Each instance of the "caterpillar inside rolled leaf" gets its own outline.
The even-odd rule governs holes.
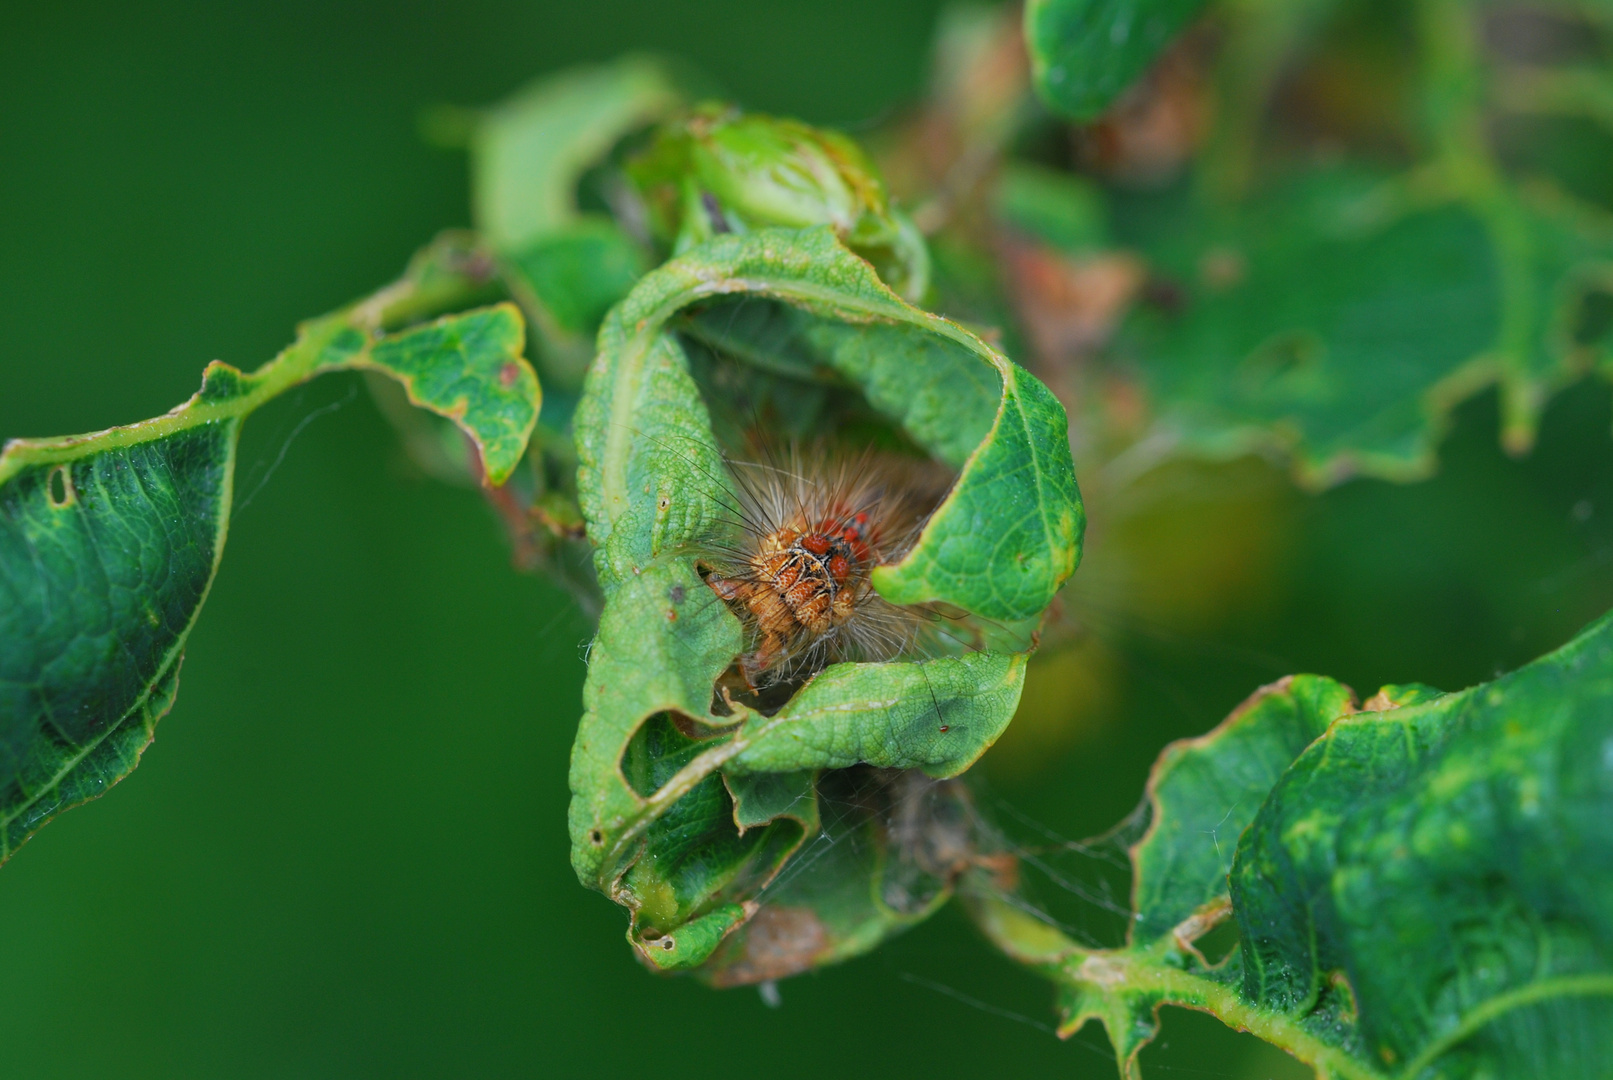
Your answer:
[[[733,537],[701,553],[707,584],[746,624],[749,648],[738,664],[745,682],[752,691],[798,682],[834,662],[890,660],[913,651],[938,614],[931,606],[895,606],[875,592],[870,578],[874,566],[899,561],[916,544],[925,522],[944,497],[953,477],[934,463],[873,451],[854,456],[793,446],[780,452],[760,454],[761,461],[729,462],[737,503],[730,506],[737,519]]]

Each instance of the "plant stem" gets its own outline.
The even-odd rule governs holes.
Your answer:
[[[1130,999],[1139,1007],[1155,1011],[1165,1004],[1207,1012],[1235,1030],[1247,1031],[1318,1070],[1318,1076],[1343,1080],[1385,1080],[1385,1075],[1306,1030],[1296,1018],[1243,1000],[1236,987],[1185,969],[1167,958],[1172,944],[1170,937],[1146,948],[1111,950],[1085,949],[1010,900],[983,875],[969,874],[959,884],[958,893],[975,922],[991,942],[1011,958],[1034,968],[1061,985],[1078,990],[1091,989],[1112,1000]],[[1122,1068],[1126,1070],[1137,1049],[1123,1046],[1115,1031],[1109,1030]],[[1096,1018],[1111,1026],[1104,1015],[1068,1017],[1059,1035],[1072,1035],[1087,1019]]]

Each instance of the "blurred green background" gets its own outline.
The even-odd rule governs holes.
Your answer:
[[[1053,1039],[1050,989],[993,954],[953,912],[861,960],[784,984],[782,1005],[647,974],[630,957],[621,911],[578,885],[566,861],[566,767],[590,627],[555,587],[512,571],[498,526],[475,497],[414,476],[356,381],[337,376],[276,401],[246,427],[229,552],[184,664],[179,702],[137,773],[108,796],[51,824],[0,873],[0,1075],[247,1077],[658,1075],[1114,1076],[1101,1035]],[[155,415],[187,397],[209,358],[255,367],[290,339],[292,324],[385,282],[437,228],[467,222],[465,163],[417,138],[423,106],[492,101],[541,71],[644,47],[689,57],[745,105],[859,129],[917,97],[938,5],[928,1],[570,5],[474,0],[457,4],[17,5],[7,11],[0,52],[0,438],[84,431]],[[1172,469],[1152,480],[1152,509],[1132,515],[1076,579],[1101,660],[1044,662],[1020,723],[985,763],[981,795],[1070,837],[1097,833],[1133,808],[1152,758],[1168,739],[1205,730],[1254,687],[1293,670],[1325,671],[1368,693],[1389,680],[1466,686],[1551,649],[1613,602],[1613,423],[1604,387],[1583,385],[1557,399],[1533,456],[1514,462],[1496,448],[1493,396],[1462,408],[1436,480],[1407,487],[1355,481],[1318,498],[1299,494],[1262,464]],[[1305,1071],[1208,1019],[1180,1013],[1143,1062],[1160,1076],[1292,1077]]]

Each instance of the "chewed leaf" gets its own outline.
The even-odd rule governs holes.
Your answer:
[[[953,883],[972,853],[970,832],[974,811],[965,787],[961,781],[933,781],[918,774],[867,770],[826,773],[822,783],[826,812],[822,830],[810,839],[796,858],[803,868],[789,867],[761,893],[753,914],[724,941],[700,975],[716,986],[733,986],[779,979],[863,953],[886,938],[925,919],[950,897]]]
[[[1343,685],[1318,676],[1295,676],[1259,691],[1213,732],[1166,749],[1149,783],[1151,826],[1132,851],[1134,906],[1130,939],[1123,949],[1085,949],[1025,912],[1036,910],[977,875],[967,896],[981,926],[1011,954],[1060,982],[1066,1034],[1091,1018],[1107,1026],[1124,1070],[1135,1070],[1136,1052],[1155,1034],[1152,1017],[1162,1003],[1202,1008],[1284,1046],[1325,1075],[1358,1077],[1509,1076],[1598,1077],[1613,1053],[1613,948],[1613,713],[1613,617],[1608,615],[1560,650],[1493,682],[1448,695],[1419,684],[1386,686],[1357,709]],[[1231,919],[1240,941],[1226,957],[1207,957],[1195,943]]]
[[[1300,477],[1320,486],[1356,472],[1404,479],[1426,473],[1432,466],[1439,406],[1483,380],[1474,367],[1497,333],[1497,271],[1480,221],[1451,205],[1383,219],[1371,212],[1371,200],[1383,190],[1377,178],[1341,174],[1312,177],[1240,216],[1187,210],[1179,227],[1144,246],[1156,275],[1184,292],[1178,306],[1136,315],[1118,349],[1134,365],[1161,424],[1193,449],[1226,456],[1265,446],[1293,454]]]
[[[1157,1010],[1167,996],[1160,992],[1126,995],[1107,994],[1093,980],[1061,984],[1058,989],[1059,1035],[1069,1037],[1093,1019],[1101,1023],[1110,1042],[1123,1080],[1141,1080],[1138,1058],[1142,1049],[1159,1034],[1160,1024]]]
[[[745,647],[741,622],[703,579],[696,554],[732,527],[733,490],[689,349],[713,343],[773,379],[781,397],[809,398],[820,386],[854,387],[882,421],[962,474],[911,552],[877,588],[906,604],[935,599],[992,619],[1036,618],[1076,564],[1082,520],[1062,410],[1039,383],[968,331],[906,305],[824,227],[719,237],[650,273],[607,318],[576,418],[579,493],[607,601],[591,659],[571,777],[573,862],[581,878],[632,910],[634,946],[657,968],[665,958],[649,951],[680,926],[701,924],[725,904],[750,904],[766,890],[845,889],[866,897],[876,866],[859,864],[860,884],[807,885],[790,873],[789,861],[819,822],[818,792],[844,769],[914,770],[945,778],[963,771],[996,739],[1012,716],[1023,678],[1024,654],[987,652],[925,661],[833,665],[765,713],[732,698],[717,682]],[[954,870],[945,867],[925,877],[935,888],[890,887],[927,900],[893,915],[856,907],[787,917],[814,929],[794,956],[833,959],[866,949],[948,891]],[[745,932],[708,974],[719,981],[744,981],[739,972],[789,967],[757,958],[761,937]],[[1003,566],[986,565],[988,544]],[[886,829],[873,819],[856,828]]]
[[[1607,343],[1576,337],[1613,282],[1613,225],[1601,214],[1537,191],[1519,192],[1507,201],[1505,228],[1455,199],[1408,195],[1404,180],[1360,169],[1335,168],[1298,175],[1236,208],[1211,206],[1176,192],[1138,200],[1119,230],[1148,257],[1155,299],[1134,312],[1113,347],[1115,369],[1135,379],[1153,416],[1156,435],[1186,453],[1223,458],[1258,450],[1288,456],[1301,483],[1318,489],[1358,474],[1408,481],[1430,475],[1452,408],[1486,386],[1501,388],[1504,442],[1513,450],[1527,449],[1549,396],[1607,356]]]
[[[725,904],[646,944],[640,951],[653,966],[663,970],[672,970],[697,967],[708,959],[727,935],[744,922],[748,914],[741,904]]]
[[[1261,689],[1209,734],[1170,745],[1161,755],[1148,782],[1151,820],[1146,835],[1132,848],[1134,920],[1129,934],[1135,943],[1152,942],[1191,922],[1196,913],[1226,902],[1227,878],[1241,833],[1254,818],[1272,787],[1292,762],[1338,716],[1354,710],[1349,689],[1331,679],[1302,674]]]
[[[403,385],[411,402],[456,422],[479,448],[487,482],[496,486],[507,479],[524,453],[537,420],[541,399],[537,377],[523,356],[524,326],[514,305],[505,304],[445,319],[378,340],[367,353],[344,362],[344,366],[370,368],[390,374]]]
[[[380,369],[404,381],[416,401],[457,421],[483,450],[489,478],[496,482],[514,466],[537,414],[536,379],[520,355],[522,324],[513,306],[501,305],[388,336],[375,327],[377,309],[407,307],[406,290],[392,289],[373,302],[304,325],[295,344],[250,375],[216,362],[207,368],[201,389],[184,405],[161,417],[91,435],[9,442],[0,458],[0,861],[57,812],[97,796],[131,770],[173,700],[183,645],[207,594],[223,548],[230,514],[234,459],[241,422],[252,410],[289,387],[328,370],[361,367]]]
[[[651,564],[619,586],[605,606],[596,638],[589,651],[589,677],[584,689],[584,716],[572,754],[570,815],[573,865],[585,885],[608,881],[649,819],[642,817],[650,799],[631,788],[619,765],[635,732],[652,714],[663,713],[692,717],[720,727],[728,719],[710,714],[714,683],[744,645],[739,623],[704,583],[688,560],[673,557]]]
[[[761,772],[743,775],[731,771],[725,772],[723,778],[734,803],[734,824],[741,830],[757,827],[782,816],[793,816],[816,824],[817,807],[815,794],[816,770],[803,770],[794,772]]]
[[[1080,120],[1093,118],[1139,78],[1185,25],[1205,6],[1205,0],[1028,0],[1025,11],[1025,32],[1036,89],[1045,101],[1062,114]]]

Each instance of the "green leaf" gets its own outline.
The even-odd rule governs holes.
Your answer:
[[[1353,707],[1349,689],[1331,679],[1303,675],[1286,679],[1258,691],[1208,735],[1170,745],[1162,754],[1149,779],[1150,826],[1131,854],[1135,875],[1133,903],[1136,917],[1128,933],[1134,942],[1156,941],[1183,924],[1192,927],[1195,916],[1225,907],[1228,875],[1240,835],[1257,813],[1268,792],[1302,750],[1321,735],[1332,719]]]
[[[775,716],[748,725],[742,745],[725,766],[729,773],[788,773],[809,768],[844,768],[861,763],[890,768],[917,768],[940,778],[962,773],[996,740],[1012,716],[1023,680],[1024,655],[981,652],[957,658],[943,657],[921,664],[872,663],[836,665],[826,670],[802,693]]]
[[[541,395],[535,374],[522,357],[524,334],[522,322],[512,305],[503,305],[440,320],[375,342],[366,356],[346,360],[343,366],[373,368],[393,376],[405,389],[411,402],[457,423],[477,445],[488,482],[497,486],[506,480],[523,455],[537,419]]]
[[[1047,105],[1074,120],[1092,119],[1139,78],[1185,25],[1204,7],[1205,0],[1029,0],[1025,9],[1025,32],[1035,87]]]
[[[1318,488],[1358,473],[1403,480],[1429,475],[1450,408],[1495,380],[1517,388],[1536,412],[1548,395],[1590,364],[1590,354],[1568,330],[1613,263],[1613,230],[1584,217],[1571,229],[1568,208],[1527,219],[1542,228],[1528,266],[1510,266],[1483,219],[1456,202],[1421,205],[1406,201],[1397,181],[1346,170],[1301,177],[1237,210],[1219,212],[1188,204],[1150,206],[1160,217],[1140,240],[1157,276],[1175,296],[1134,314],[1114,351],[1142,386],[1163,436],[1185,452],[1221,457],[1262,449],[1287,453],[1301,482]],[[1527,288],[1529,323],[1521,328],[1505,314],[1516,290]]]
[[[182,643],[211,580],[222,545],[238,420],[232,418],[93,453],[26,463],[14,442],[0,463],[8,474],[0,491],[0,859],[6,858],[54,814],[95,797],[133,768],[175,695]]]
[[[1487,217],[1504,275],[1503,321],[1493,351],[1499,361],[1503,408],[1503,443],[1515,453],[1532,447],[1540,418],[1550,396],[1598,365],[1606,373],[1613,358],[1613,336],[1594,331],[1596,313],[1613,301],[1613,216],[1551,191],[1527,189],[1490,211]]]
[[[520,315],[508,303],[386,335],[382,322],[425,302],[408,279],[358,306],[303,325],[293,346],[250,375],[216,361],[205,370],[202,387],[188,402],[162,417],[90,435],[9,442],[0,458],[0,861],[57,812],[97,796],[132,769],[174,697],[182,649],[216,571],[229,521],[235,452],[241,421],[259,405],[299,382],[330,370],[368,367],[402,381],[412,401],[456,421],[479,449],[488,481],[498,483],[516,465],[536,420],[539,388],[522,355]]]
[[[629,56],[608,64],[575,68],[543,78],[477,117],[471,130],[473,207],[476,225],[498,256],[504,279],[533,324],[546,377],[573,389],[580,383],[594,335],[605,313],[649,266],[648,255],[612,217],[579,209],[578,188],[586,173],[605,162],[620,140],[673,112],[684,97],[664,64],[651,58]]]
[[[1405,706],[1344,716],[1300,756],[1273,790],[1239,847],[1230,889],[1244,943],[1242,993],[1256,1005],[1300,1017],[1340,995],[1358,1019],[1348,1044],[1364,1058],[1406,1074],[1589,1077],[1604,1075],[1613,1050],[1613,831],[1613,718],[1606,706],[1613,692],[1613,618],[1604,618],[1563,649],[1491,684]]]
[[[1096,185],[1076,175],[1022,162],[1009,162],[1004,164],[991,193],[993,214],[1013,229],[1038,239],[1067,254],[1078,255],[1104,249],[1110,245],[1106,206]]]
[[[500,252],[518,251],[578,219],[576,188],[582,174],[605,158],[617,141],[637,128],[648,126],[681,104],[681,95],[662,63],[641,57],[627,57],[609,64],[576,68],[541,79],[478,117],[472,138],[473,206],[477,227]]]
[[[558,335],[593,337],[609,308],[623,297],[649,267],[645,254],[613,221],[589,215],[526,245],[508,257],[510,286],[525,306],[539,304],[551,322],[550,331]]]
[[[667,937],[699,924],[688,944],[673,936],[678,965],[714,958],[706,974],[720,983],[785,974],[783,961],[762,963],[751,944],[707,952],[710,926],[738,929],[726,904],[753,913],[775,879],[784,896],[820,895],[827,907],[789,916],[816,944],[791,950],[771,936],[771,948],[805,966],[864,950],[943,899],[951,878],[941,873],[916,908],[854,902],[897,862],[852,862],[856,883],[792,875],[789,862],[819,827],[816,789],[851,769],[916,770],[944,779],[965,769],[1001,734],[1017,703],[1026,658],[1015,651],[828,668],[766,714],[718,694],[717,681],[746,648],[741,625],[696,570],[698,552],[732,530],[726,463],[713,432],[707,398],[692,369],[689,347],[726,336],[735,356],[762,359],[784,398],[828,383],[860,391],[875,415],[962,474],[906,560],[876,572],[876,588],[899,604],[941,600],[975,615],[1004,620],[1035,619],[1075,567],[1083,521],[1061,408],[1044,387],[970,332],[903,303],[825,227],[720,236],[650,273],[607,318],[576,420],[579,490],[606,602],[590,656],[585,708],[571,762],[573,863],[580,877],[633,912],[628,938],[652,967],[667,967]],[[888,828],[872,816],[844,827],[860,834]]]
[[[1148,830],[1132,849],[1134,912],[1128,946],[1107,951],[1077,947],[978,876],[969,880],[971,907],[982,925],[1008,952],[1058,980],[1066,1033],[1095,1018],[1107,1026],[1123,1073],[1135,1075],[1137,1053],[1155,1033],[1157,1008],[1169,1004],[1201,1008],[1286,1049],[1331,1077],[1419,1080],[1436,1077],[1602,1076],[1613,1046],[1613,778],[1613,615],[1556,652],[1491,683],[1450,695],[1419,685],[1387,686],[1358,710],[1344,686],[1317,676],[1295,676],[1261,690],[1209,735],[1168,747],[1149,781]],[[1203,953],[1207,934],[1232,919],[1241,942],[1224,958]]]
[[[1093,363],[1088,342],[1109,337],[1102,276],[1057,261],[1102,221],[1078,186],[1058,195],[1058,176],[1012,162],[997,186],[997,217],[1049,247],[1026,265],[1070,271],[1062,285],[1019,300],[1026,328],[1084,413],[1077,425],[1098,455],[1125,454],[1121,478],[1172,453],[1221,459],[1253,453],[1288,459],[1300,484],[1317,490],[1359,474],[1402,481],[1430,476],[1453,407],[1491,385],[1500,390],[1503,444],[1516,454],[1531,447],[1543,408],[1555,393],[1592,370],[1612,371],[1613,345],[1602,313],[1613,305],[1613,220],[1589,183],[1577,198],[1559,189],[1546,139],[1525,143],[1490,135],[1499,102],[1518,95],[1520,70],[1551,82],[1571,70],[1544,64],[1524,69],[1484,42],[1483,9],[1457,0],[1427,0],[1410,6],[1374,50],[1415,27],[1420,36],[1407,43],[1401,82],[1362,99],[1352,120],[1334,114],[1339,151],[1326,166],[1298,152],[1275,93],[1292,79],[1362,87],[1384,77],[1332,4],[1229,8],[1213,74],[1200,91],[1203,106],[1217,120],[1190,173],[1167,190],[1108,192],[1114,240],[1146,257],[1152,278],[1119,334]],[[1105,56],[1080,69],[1095,77],[1127,52],[1101,40],[1110,29],[1150,7],[1187,13],[1194,5],[1045,2],[1027,7],[1027,25],[1040,78],[1050,72],[1037,35],[1086,42]],[[1411,160],[1399,174],[1384,171],[1384,142],[1403,142]],[[1575,151],[1601,170],[1606,149],[1578,139]],[[1578,70],[1605,78],[1605,65]]]

